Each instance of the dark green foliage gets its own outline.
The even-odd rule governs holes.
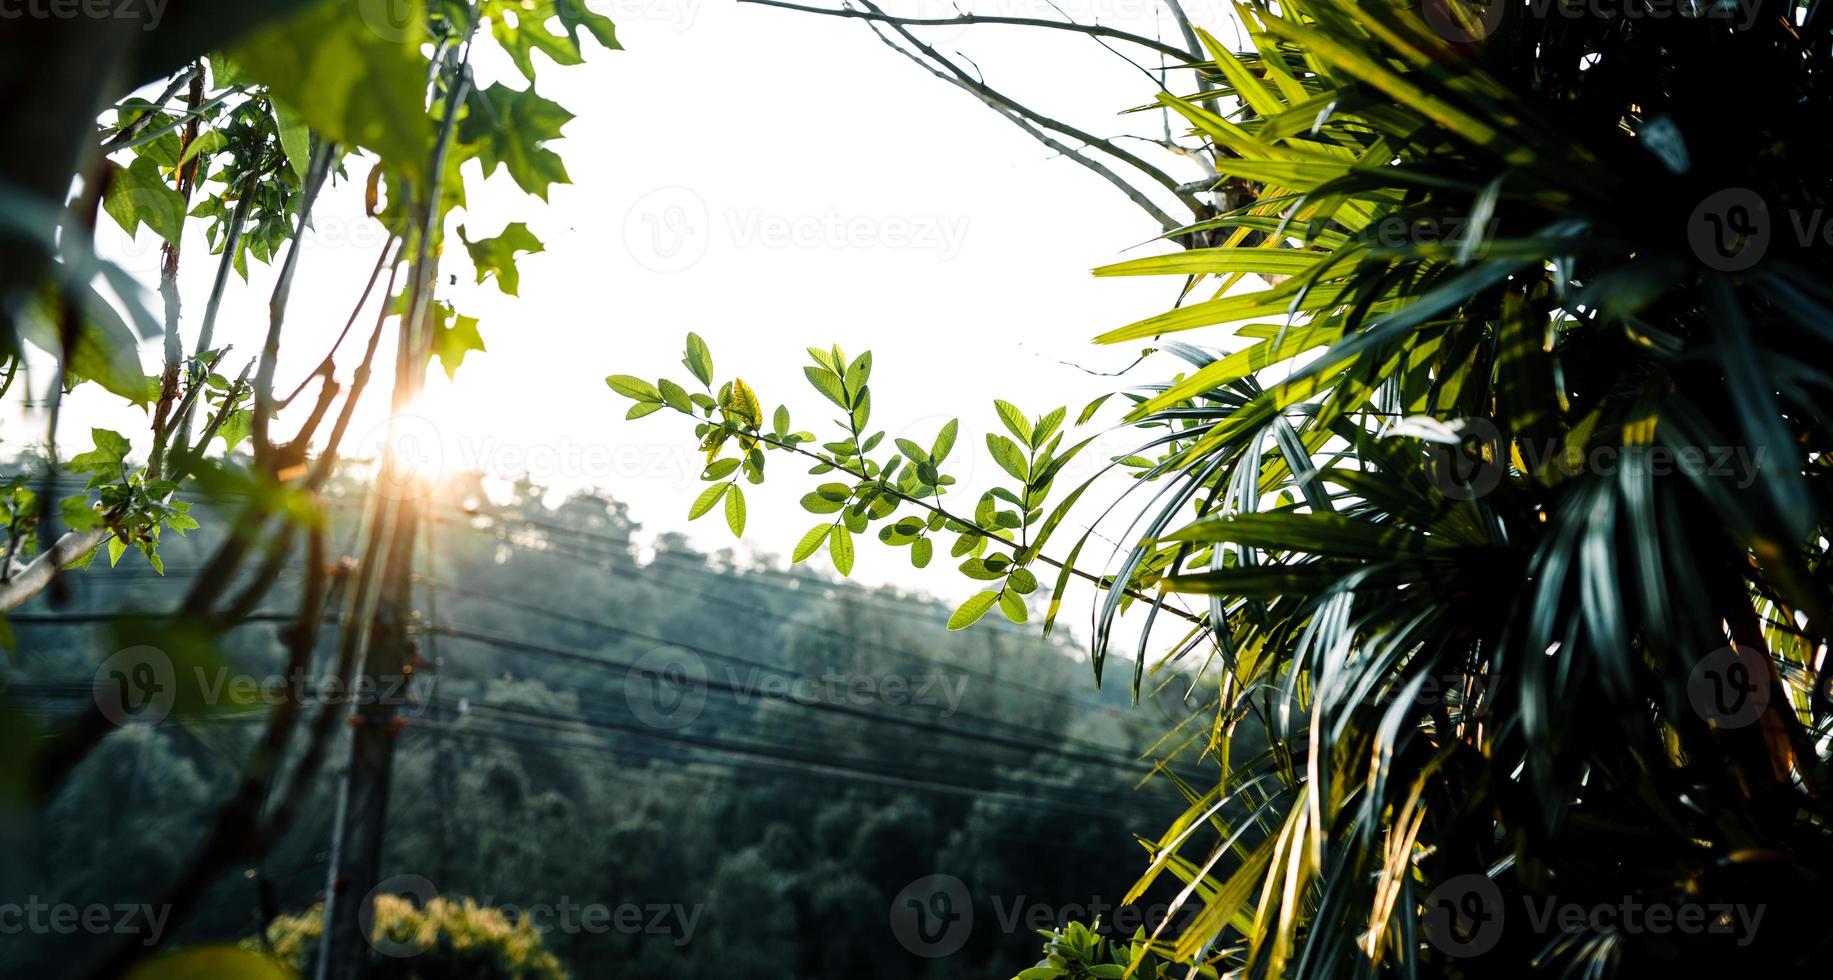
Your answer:
[[[666,905],[658,933],[548,929],[543,940],[575,976],[680,977],[1009,975],[1028,963],[1028,924],[1002,931],[997,902],[1063,906],[1118,899],[1139,860],[1127,830],[1164,822],[1183,805],[1164,785],[1130,789],[1145,767],[1126,762],[1156,737],[1154,721],[1124,715],[1124,692],[1091,692],[1070,649],[1003,628],[948,635],[947,608],[880,590],[760,568],[727,552],[700,554],[668,534],[640,562],[629,536],[638,529],[621,505],[581,494],[551,508],[526,484],[510,502],[464,510],[461,489],[435,501],[427,583],[415,588],[423,659],[394,771],[384,875],[421,875],[444,895],[499,907],[571,903],[642,907],[645,926]],[[45,820],[14,828],[6,843],[31,858],[9,869],[3,893],[61,902],[146,902],[179,873],[229,788],[261,714],[217,708],[203,715],[112,735],[52,801]],[[256,933],[265,914],[304,912],[322,892],[333,774],[326,774],[296,828],[266,860],[222,882],[175,942],[232,941]],[[710,684],[702,714],[685,728],[651,731],[636,722],[621,668],[662,645],[612,628],[733,655],[760,666],[701,654]],[[168,578],[141,566],[81,573],[63,616],[165,607],[219,534],[220,518],[164,548]],[[977,925],[956,955],[934,960],[907,952],[890,926],[893,897],[912,880],[941,872],[970,883]],[[47,625],[21,609],[19,696],[54,678],[86,678],[120,640],[115,624]],[[955,705],[820,697],[862,713],[828,710],[761,693],[769,676],[820,677],[829,672],[870,679],[939,677],[960,690]],[[0,947],[0,973],[29,975],[66,970],[87,938],[25,934]],[[270,671],[280,655],[270,622],[234,630],[219,657],[239,673]],[[331,496],[338,547],[352,540],[357,487],[347,484]],[[735,754],[656,737],[668,734],[761,750],[765,755]],[[289,610],[298,578],[289,573],[266,605]],[[513,648],[433,631],[433,625],[518,643]],[[892,716],[935,728],[890,724],[868,716]],[[44,701],[45,711],[67,711],[67,699]],[[717,684],[756,689],[743,700]]]

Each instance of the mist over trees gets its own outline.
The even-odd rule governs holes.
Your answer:
[[[547,947],[574,976],[931,976],[935,960],[904,947],[893,928],[894,899],[908,884],[935,873],[961,878],[974,897],[971,931],[949,962],[988,976],[1013,974],[1033,960],[1033,911],[1117,904],[1130,882],[1121,871],[1137,860],[1127,829],[1165,819],[1182,805],[1172,793],[1131,789],[1150,766],[1128,762],[1156,741],[1170,712],[1130,708],[1124,688],[1093,689],[1074,640],[1045,641],[1016,627],[949,633],[947,605],[787,568],[768,555],[696,551],[678,535],[645,536],[627,508],[609,497],[575,493],[549,506],[542,488],[523,483],[499,503],[461,480],[438,490],[415,588],[415,631],[421,665],[403,712],[383,872],[428,880],[446,900],[528,909]],[[3,891],[59,905],[148,901],[201,840],[212,805],[232,788],[264,700],[122,728],[51,800],[39,827],[12,827]],[[83,581],[55,615],[29,604],[13,617],[20,647],[33,652],[8,683],[54,719],[89,691],[96,665],[132,637],[131,615],[169,605],[179,575],[209,552],[215,531],[203,530],[164,545],[167,578],[133,562]],[[338,769],[320,777],[293,834],[269,855],[225,879],[173,941],[238,940],[258,935],[277,918],[307,912],[325,887],[325,852]],[[222,647],[220,688],[283,681],[279,625],[258,613]],[[43,974],[81,954],[86,936],[16,936],[0,947],[0,971]],[[351,540],[364,484],[348,479],[331,488],[334,542]],[[636,662],[687,668],[704,688],[629,671]],[[301,576],[291,567],[271,598],[286,609]],[[323,654],[306,678],[323,681]]]

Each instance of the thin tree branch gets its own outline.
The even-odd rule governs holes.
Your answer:
[[[173,98],[182,87],[201,71],[201,67],[194,63],[175,76],[161,93],[151,101],[150,108],[135,118],[102,144],[102,152],[106,154],[122,148],[124,144],[133,139],[155,118],[164,110],[165,104]]]
[[[1150,198],[1099,160],[1055,139],[1020,116],[984,98],[972,86],[936,68],[914,53],[896,43],[873,23],[874,34],[888,47],[912,61],[936,77],[982,99],[988,107],[1044,145],[1094,172],[1118,189],[1168,231],[1183,225],[1159,207]]]
[[[27,601],[48,586],[54,576],[92,551],[105,539],[109,532],[106,528],[80,532],[67,532],[4,583],[0,585],[0,613],[10,611]]]
[[[1173,193],[1196,214],[1203,214],[1203,204],[1194,197],[1179,191],[1179,182],[1148,162],[1102,138],[1036,112],[977,80],[899,23],[888,21],[892,29],[915,48],[946,69],[981,98],[1022,116],[1034,124],[1084,142],[1132,166]],[[870,0],[857,0],[866,10],[882,13]]]
[[[1193,58],[1189,53],[1155,39],[1100,25],[1082,25],[1035,18],[990,16],[967,14],[951,18],[912,18],[895,16],[876,10],[864,11],[851,8],[838,9],[809,6],[777,0],[738,0],[739,3],[747,3],[836,17],[860,19],[904,26],[995,25],[1007,25],[1060,30],[1089,35],[1108,37],[1142,46],[1178,59],[1187,64],[1200,59]]]
[[[273,397],[273,384],[278,356],[281,330],[285,319],[293,276],[296,270],[305,229],[309,222],[313,203],[327,176],[336,151],[331,141],[320,141],[316,147],[302,193],[297,222],[269,302],[269,324],[254,383],[254,407],[251,427],[258,469],[272,453],[268,430],[276,407]]]

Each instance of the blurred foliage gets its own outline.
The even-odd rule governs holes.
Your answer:
[[[540,935],[528,921],[512,923],[500,909],[481,907],[471,899],[433,898],[421,906],[398,895],[382,894],[375,897],[372,940],[387,951],[414,951],[411,956],[391,956],[372,948],[363,974],[376,980],[565,980],[569,975],[556,957],[545,949]],[[242,947],[251,951],[265,951],[301,976],[312,976],[322,932],[322,904],[300,914],[281,916],[270,925],[264,938],[244,939]]]

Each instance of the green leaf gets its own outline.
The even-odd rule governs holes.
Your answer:
[[[136,405],[147,405],[158,392],[158,379],[149,379],[139,366],[139,342],[119,313],[90,282],[66,282],[59,289],[48,285],[27,302],[26,315],[15,320],[27,341],[55,358],[64,355],[60,333],[65,300],[76,299],[81,313],[76,342],[66,364],[71,375],[92,381]],[[131,311],[140,306],[138,297],[117,291]],[[158,322],[152,322],[146,335],[158,335]]]
[[[912,543],[911,559],[914,567],[925,568],[930,562],[933,555],[933,540],[928,537],[923,537]]]
[[[274,102],[283,103],[323,138],[373,151],[393,170],[415,180],[423,175],[433,140],[432,116],[426,110],[428,62],[420,47],[428,42],[424,0],[400,0],[390,8],[387,31],[372,26],[367,4],[326,2],[307,5],[294,15],[269,21],[248,34],[229,53],[244,75],[267,86]]]
[[[663,401],[670,407],[684,413],[692,413],[692,403],[689,395],[686,390],[676,383],[667,379],[658,379],[658,389]]]
[[[169,182],[151,157],[142,155],[135,158],[130,166],[117,169],[104,195],[103,208],[131,237],[143,223],[166,242],[177,242],[180,236],[185,215],[185,200]]]
[[[872,364],[872,356],[870,350],[860,354],[848,367],[845,377],[846,390],[857,393],[863,390],[869,378]]]
[[[829,550],[835,566],[843,576],[849,576],[854,564],[854,545],[851,532],[844,524],[837,524],[832,527],[829,540]]]
[[[78,472],[93,472],[118,475],[131,448],[131,443],[127,438],[111,430],[97,427],[91,430],[93,448],[70,459],[66,465],[67,469]]]
[[[594,13],[582,2],[564,2],[556,4],[556,13],[563,26],[567,28],[569,35],[577,42],[579,28],[583,28],[607,49],[621,50],[621,46],[616,37],[614,24],[608,17]]]
[[[60,500],[59,509],[63,524],[71,530],[80,531],[92,530],[103,526],[103,517],[94,504],[84,495],[74,495]]]
[[[140,542],[138,547],[158,575],[164,576],[164,563],[157,553],[157,542],[148,540]]]
[[[1032,432],[1031,424],[1024,413],[1011,403],[1000,399],[995,399],[994,404],[996,411],[1002,422],[1020,443],[1030,444]]]
[[[928,457],[921,447],[911,440],[899,437],[894,439],[894,443],[904,455],[914,463],[920,464],[927,461]]]
[[[803,561],[815,554],[828,539],[831,525],[825,524],[819,524],[812,528],[803,535],[793,552],[793,562],[798,563]]]
[[[1012,440],[995,433],[987,433],[986,438],[987,446],[996,463],[1009,474],[1022,483],[1028,479],[1028,466],[1021,450]]]
[[[1039,447],[1054,434],[1057,428],[1062,422],[1066,416],[1066,407],[1058,407],[1045,415],[1040,419],[1031,437],[1030,444],[1033,448]]]
[[[728,526],[736,537],[742,537],[746,522],[746,505],[743,493],[741,488],[734,484],[725,497],[725,516]]]
[[[941,429],[938,433],[929,454],[930,461],[938,465],[948,456],[955,443],[958,430],[958,419],[951,419]]]
[[[126,980],[213,980],[232,976],[238,980],[291,980],[293,974],[274,960],[258,952],[227,945],[213,946],[195,946],[164,954],[143,961],[127,974]]]
[[[496,237],[472,241],[467,238],[465,226],[461,225],[458,230],[475,267],[477,283],[482,284],[487,277],[494,275],[501,291],[509,295],[518,295],[519,275],[515,262],[517,253],[535,254],[544,251],[544,244],[531,233],[524,222],[512,222]]]
[[[1294,551],[1327,556],[1379,560],[1422,553],[1430,546],[1431,540],[1406,529],[1388,524],[1380,524],[1335,513],[1312,513],[1268,512],[1205,517],[1161,538],[1166,541],[1229,542],[1251,547],[1280,551]]]
[[[705,469],[702,475],[702,479],[708,481],[721,480],[730,475],[741,463],[740,459],[733,457],[713,461]]]
[[[733,489],[733,484],[721,482],[707,487],[696,499],[691,506],[689,512],[690,520],[699,518],[709,511],[729,489]]]
[[[1022,567],[1012,569],[1008,581],[1009,588],[1022,595],[1027,595],[1036,590],[1039,584],[1034,574],[1027,569]]]
[[[998,594],[998,602],[1002,612],[1008,620],[1014,623],[1025,623],[1028,618],[1028,609],[1020,596],[1009,590],[1001,590]]]
[[[965,601],[951,616],[947,623],[947,629],[954,631],[968,628],[985,615],[999,598],[1000,592],[996,590],[988,590],[976,594]]]
[[[661,393],[655,386],[644,380],[630,375],[611,375],[606,378],[607,385],[620,394],[639,401],[660,403],[663,399]]]
[[[870,417],[871,403],[871,394],[869,390],[862,390],[857,397],[855,404],[850,414],[851,426],[856,430],[864,430]]]
[[[272,103],[280,145],[288,163],[296,178],[304,179],[310,160],[310,131],[305,119],[284,102]]]
[[[691,332],[687,334],[686,353],[683,363],[705,386],[711,386],[713,378],[713,362],[708,347],[700,336]]]
[[[459,138],[464,144],[475,145],[477,158],[486,178],[502,165],[521,189],[546,201],[550,184],[571,182],[559,156],[543,144],[561,137],[561,128],[574,117],[567,109],[536,94],[532,86],[520,91],[497,82],[484,90],[472,92],[470,113],[459,125]]]
[[[432,321],[434,351],[449,378],[454,378],[456,371],[469,351],[485,352],[486,348],[477,328],[478,322],[477,318],[456,314],[448,304],[436,303],[432,306],[433,314]]]
[[[175,166],[181,166],[193,159],[202,156],[207,160],[212,156],[223,151],[228,145],[228,140],[221,130],[210,129],[204,131],[186,147],[177,160]]]
[[[237,409],[228,414],[216,434],[225,442],[225,452],[233,452],[238,444],[252,435],[252,411],[248,409]]]
[[[127,544],[119,535],[111,535],[107,542],[107,548],[110,567],[114,567],[126,550]]]
[[[582,27],[608,49],[619,49],[614,26],[607,17],[589,11],[582,0],[486,0],[481,7],[482,14],[490,19],[492,32],[501,47],[522,74],[532,82],[535,76],[532,52],[539,51],[557,65],[566,66],[582,64],[583,59],[577,34]],[[557,17],[564,33],[554,33],[547,25]]]
[[[811,366],[804,366],[805,375],[813,386],[832,402],[841,408],[850,410],[840,377],[833,372],[823,368]]]

